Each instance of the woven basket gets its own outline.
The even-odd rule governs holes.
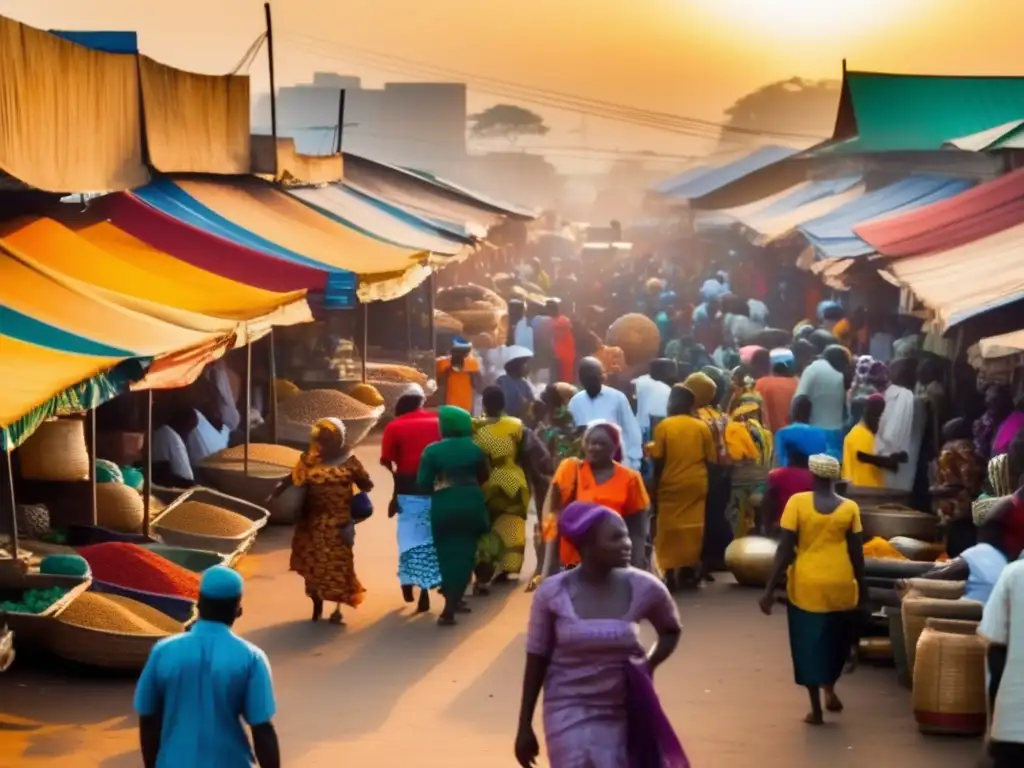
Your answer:
[[[950,600],[957,600],[963,597],[966,587],[966,582],[937,580],[920,578],[907,579],[908,591],[906,597],[919,597]]]
[[[466,337],[482,333],[493,333],[499,328],[502,314],[501,310],[493,309],[467,309],[465,310],[453,310],[448,313],[457,321],[461,323],[463,328],[462,332]]]
[[[920,732],[928,734],[975,736],[984,734],[987,728],[986,679],[986,643],[977,634],[977,622],[929,619],[918,643],[913,679],[913,695],[915,716]]]
[[[16,576],[8,572],[1,587],[6,590],[44,589],[60,585],[68,590],[65,595],[39,614],[16,613],[8,611],[6,615],[9,628],[16,633],[18,642],[22,644],[44,641],[55,623],[54,619],[78,596],[88,589],[92,581],[90,576],[83,577],[29,573]]]
[[[278,425],[278,443],[304,450],[308,447],[312,426],[310,425],[281,418]],[[380,419],[385,407],[381,407],[369,416],[353,419],[342,419],[346,429],[346,445],[350,448],[357,446],[370,432]]]
[[[142,496],[134,489],[120,483],[101,483],[96,486],[96,506],[97,524],[102,527],[122,533],[138,533],[142,529],[144,514],[144,502]]]
[[[973,521],[976,527],[981,527],[1000,502],[1004,501],[1008,497],[992,497],[977,500],[973,502],[971,508]]]
[[[85,438],[84,420],[77,418],[66,418],[43,422],[18,450],[20,473],[23,478],[28,480],[65,482],[89,479],[90,461]]]
[[[177,547],[196,549],[227,555],[233,554],[241,548],[249,546],[259,530],[265,526],[270,513],[264,508],[243,500],[205,488],[196,488],[182,495],[166,509],[152,527],[154,534],[159,537],[164,544]],[[163,524],[173,515],[174,509],[187,501],[200,502],[225,509],[252,520],[252,526],[243,534],[230,537],[178,531],[167,527]]]
[[[45,641],[49,650],[58,657],[87,666],[123,671],[141,671],[148,659],[153,646],[168,635],[138,635],[90,629],[54,621]]]
[[[903,624],[904,638],[909,669],[914,669],[918,641],[929,619],[948,619],[972,621],[980,621],[983,613],[983,603],[959,599],[942,599],[909,596],[904,599],[901,607]]]

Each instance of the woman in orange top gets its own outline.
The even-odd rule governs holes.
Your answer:
[[[610,422],[599,421],[591,424],[584,434],[585,459],[568,458],[562,461],[553,478],[550,499],[552,513],[544,516],[544,538],[547,545],[544,576],[554,575],[560,563],[562,567],[575,567],[580,561],[579,554],[569,541],[559,539],[557,529],[558,511],[575,501],[596,503],[614,510],[625,519],[633,546],[631,562],[634,567],[646,568],[650,500],[642,478],[638,472],[619,463],[622,457],[621,438],[618,427]]]
[[[453,343],[450,356],[438,358],[436,364],[436,374],[441,404],[458,407],[472,414],[474,394],[481,388],[481,370],[479,361],[472,353],[472,346],[465,340],[458,338]]]

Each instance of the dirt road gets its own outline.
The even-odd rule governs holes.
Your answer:
[[[247,579],[245,613],[237,629],[268,652],[273,665],[279,712],[276,720],[287,766],[310,768],[342,765],[372,768],[501,768],[514,766],[511,751],[518,703],[529,596],[516,587],[473,601],[474,612],[455,629],[439,629],[430,617],[417,616],[402,602],[397,583],[393,526],[384,513],[390,482],[375,471],[381,491],[375,494],[378,515],[360,527],[356,548],[357,569],[369,592],[365,606],[347,613],[347,627],[311,623],[300,579],[287,571],[289,530],[269,529],[241,568]],[[657,686],[696,768],[841,768],[970,766],[980,751],[980,742],[921,738],[914,727],[909,693],[897,687],[892,670],[863,668],[839,685],[848,710],[825,728],[811,730],[800,721],[807,708],[804,693],[793,685],[783,614],[767,618],[758,613],[755,593],[722,584],[679,599],[686,632],[678,653],[659,672]],[[134,768],[138,765],[136,721],[131,712],[132,681],[17,665],[0,679],[0,767]],[[360,454],[372,468],[373,447]]]

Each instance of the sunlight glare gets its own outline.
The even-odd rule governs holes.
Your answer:
[[[924,10],[921,0],[683,0],[693,3],[699,11],[724,32],[730,27],[741,29],[748,35],[755,34],[770,38],[791,38],[827,40],[835,41],[849,39],[903,20],[914,10]]]

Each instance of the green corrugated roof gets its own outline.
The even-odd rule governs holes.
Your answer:
[[[840,140],[857,138],[835,149],[844,152],[867,152],[937,150],[947,143],[1024,117],[1024,77],[1004,77],[903,75],[847,71],[834,138]],[[849,118],[852,114],[855,130]]]

